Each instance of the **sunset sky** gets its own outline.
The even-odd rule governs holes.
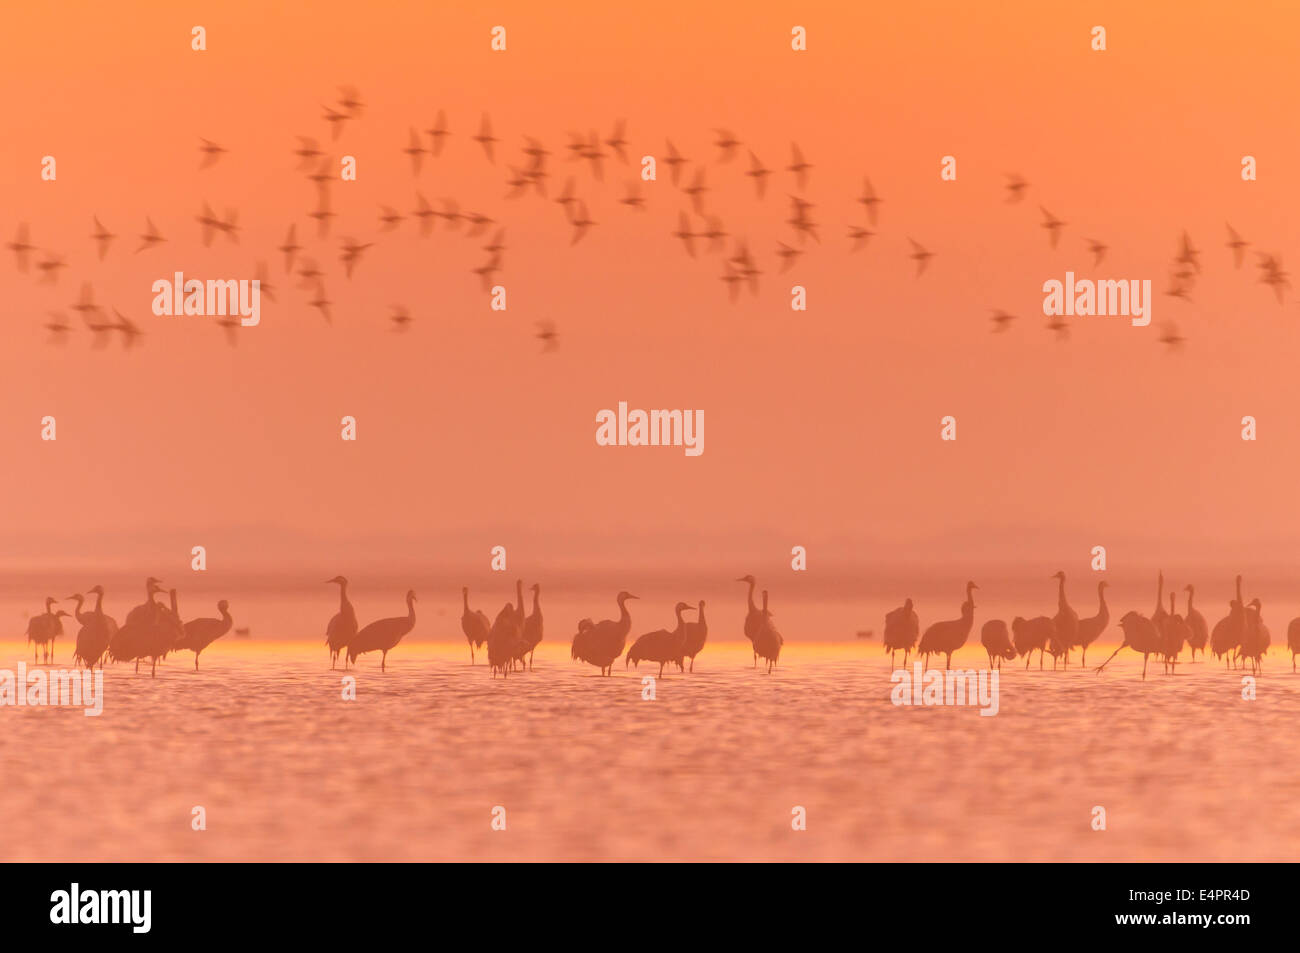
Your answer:
[[[1298,261],[1290,220],[1300,203],[1296,8],[1279,1],[1212,13],[1197,3],[753,4],[744,19],[704,4],[401,4],[217,5],[156,3],[15,5],[0,32],[8,125],[0,151],[0,240],[28,222],[33,243],[69,262],[55,285],[0,258],[8,335],[0,354],[1,568],[186,566],[191,545],[207,544],[211,562],[253,571],[348,564],[481,567],[495,543],[539,570],[786,564],[792,544],[809,546],[810,574],[884,564],[926,574],[993,564],[1085,570],[1090,546],[1108,545],[1113,566],[1285,567],[1300,540],[1300,509],[1291,505],[1300,458],[1300,296],[1279,303],[1257,276],[1255,248]],[[664,158],[666,138],[707,171],[706,207],[758,260],[760,293],[729,302],[719,253],[688,255],[670,233],[691,202],[668,178],[640,184],[644,213],[620,204],[644,154]],[[212,318],[153,317],[151,284],[160,277],[249,278],[266,261],[277,298],[232,349]],[[1042,283],[1071,271],[1096,278],[1153,280],[1154,323],[1137,329],[1121,318],[1078,318],[1064,343],[1044,328]],[[411,220],[380,234],[380,205],[410,213],[417,193],[489,215],[505,226],[507,312],[493,312],[475,274],[488,241],[438,226],[422,239]],[[706,449],[597,447],[594,415],[618,405],[704,410]],[[296,167],[297,134],[358,160],[358,180],[329,187],[337,219],[323,241],[308,216],[317,190]],[[93,350],[72,305],[83,282],[145,329],[140,347]],[[336,307],[326,326],[274,249],[293,222]],[[624,117],[632,164],[605,159],[603,182],[565,154],[570,132],[607,137]],[[801,246],[788,224],[792,140],[814,166],[806,193],[821,240]],[[548,197],[504,198],[527,134],[550,148]],[[1202,252],[1203,272],[1188,303],[1163,294],[1183,228]],[[445,108],[452,137],[416,178],[401,148]],[[864,175],[883,198],[877,234],[864,251],[848,251]],[[203,205],[239,211],[242,239],[203,247],[195,218]],[[555,195],[570,174],[597,225],[576,246]],[[322,114],[344,84],[359,88],[365,111],[333,142]],[[338,259],[343,237],[376,242],[349,281]],[[469,138],[486,111],[500,140],[494,165]],[[746,175],[749,148],[776,173],[760,201]],[[89,238],[94,215],[119,236],[102,262]],[[1225,222],[1253,243],[1245,265],[1234,271]],[[711,142],[720,126],[745,143],[726,165]],[[76,328],[56,347],[42,325],[61,309]],[[1049,247],[1039,205],[1067,223],[1057,250]],[[201,136],[230,150],[214,167],[199,170]],[[936,253],[926,273],[914,278],[909,237]],[[169,241],[136,255],[147,215]],[[779,275],[778,241],[807,250],[792,269]],[[1024,202],[1005,203],[1007,172],[1030,181]],[[560,349],[542,354],[536,322],[554,321]],[[1188,342],[1170,354],[1156,340],[1169,320]],[[415,318],[405,335],[387,327],[394,304]],[[1019,318],[998,336],[987,319],[1000,307]],[[1099,270],[1086,251],[1089,237],[1112,249]],[[358,442],[339,440],[341,416],[358,418]],[[939,441],[941,416],[958,418],[957,442]],[[808,28],[808,52],[790,51],[792,25]],[[490,52],[489,29],[507,27],[508,51]],[[1241,156],[1258,158],[1259,181],[1241,181]],[[792,285],[808,288],[808,311],[790,310]],[[1259,419],[1258,442],[1239,439],[1245,414]],[[57,182],[40,181],[41,156],[57,158]],[[1109,49],[1091,52],[1089,30],[1105,25]],[[57,417],[58,441],[40,441],[40,419]],[[942,156],[956,156],[958,180],[940,181]],[[207,28],[207,51],[189,49],[193,25]]]

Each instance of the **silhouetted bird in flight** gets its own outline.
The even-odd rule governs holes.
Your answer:
[[[554,323],[550,321],[541,321],[537,323],[537,330],[535,337],[543,342],[543,353],[553,351],[558,348],[558,334]]]
[[[293,263],[296,253],[303,248],[296,243],[296,224],[290,224],[285,242],[276,249],[285,255],[285,268],[286,272],[292,272],[293,268]]]
[[[864,183],[863,194],[856,200],[865,206],[868,214],[870,224],[874,227],[877,223],[877,207],[882,201],[875,192],[869,179],[864,177]]]
[[[909,241],[913,247],[913,251],[910,257],[917,262],[917,266],[916,277],[920,277],[922,273],[926,270],[929,260],[933,257],[933,253],[928,251],[916,241],[909,238]]]
[[[689,217],[685,211],[679,213],[679,226],[677,230],[671,233],[673,238],[677,238],[682,240],[688,254],[693,258],[695,254],[693,240],[697,236],[690,231]]]
[[[400,332],[406,331],[412,319],[406,307],[394,305],[390,316],[390,320],[394,326],[393,331]]]
[[[792,163],[785,169],[795,175],[797,184],[800,191],[806,191],[808,174],[813,166],[806,162],[797,144],[791,143]]]
[[[6,245],[7,249],[15,254],[16,265],[21,272],[27,272],[29,265],[30,253],[35,250],[35,246],[29,243],[29,226],[25,223],[20,223],[17,228],[15,239]]]
[[[432,141],[430,152],[432,156],[438,157],[442,151],[444,138],[449,134],[446,124],[445,111],[440,109],[433,126],[426,130],[426,134],[430,136]]]
[[[1003,332],[1016,317],[1002,310],[998,309],[993,311],[991,319],[994,325],[993,332],[998,333]]]
[[[754,178],[755,182],[756,191],[759,198],[763,198],[765,194],[766,176],[771,175],[771,170],[764,168],[761,162],[752,150],[749,151],[750,163],[750,168],[744,175]]]
[[[574,229],[571,246],[576,244],[586,233],[589,228],[597,223],[588,218],[587,206],[580,199],[576,203],[577,209],[576,213],[571,213],[570,222]]]
[[[1094,267],[1098,267],[1102,262],[1108,249],[1106,245],[1094,239],[1087,239],[1089,252],[1094,256]]]
[[[402,150],[410,157],[412,164],[413,172],[417,177],[421,171],[422,157],[426,150],[422,146],[419,134],[413,126],[409,131],[409,145]]]
[[[99,260],[103,260],[113,240],[116,236],[105,229],[96,216],[93,218],[95,230],[90,237],[97,243],[97,252]]]
[[[1227,228],[1229,235],[1229,240],[1226,245],[1233,253],[1235,267],[1240,268],[1244,259],[1244,252],[1249,244],[1228,223]]]
[[[299,171],[305,170],[311,167],[315,158],[325,155],[318,147],[318,143],[316,139],[310,137],[298,136],[300,146],[292,153],[299,158]]]
[[[479,133],[472,137],[474,141],[478,142],[482,146],[487,157],[491,162],[495,163],[493,144],[499,140],[492,136],[491,124],[489,116],[484,112],[481,122]]]
[[[200,151],[202,155],[200,169],[204,169],[216,163],[219,159],[227,150],[216,143],[207,139],[201,138],[201,142]]]
[[[666,140],[667,150],[667,155],[663,162],[669,166],[671,175],[671,182],[675,187],[679,185],[680,170],[682,165],[686,164],[690,160],[680,155],[674,145],[670,140]]]
[[[1006,187],[1008,194],[1007,203],[1016,203],[1022,200],[1024,196],[1024,192],[1028,184],[1023,178],[1016,174],[1008,173],[1006,176],[1008,180]]]
[[[720,162],[724,163],[730,161],[734,156],[736,148],[740,143],[730,131],[723,129],[714,129],[718,136],[714,143],[720,150]]]
[[[1039,206],[1045,219],[1041,226],[1048,231],[1050,247],[1055,249],[1058,244],[1060,232],[1066,223],[1057,219],[1049,212],[1041,206]]]
[[[605,145],[610,147],[624,164],[627,164],[628,158],[624,148],[627,144],[627,140],[624,138],[626,121],[621,119],[616,122],[613,133],[609,138],[605,140]]]

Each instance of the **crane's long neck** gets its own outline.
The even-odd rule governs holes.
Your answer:
[[[754,595],[756,584],[754,581],[750,581],[748,585],[748,592],[747,596],[748,604],[748,610],[752,612],[758,611],[754,601]]]
[[[1162,573],[1158,575],[1158,588],[1156,609],[1157,613],[1163,611],[1163,576]]]
[[[174,616],[179,619],[178,603],[177,596],[177,590],[173,588],[170,592],[170,600],[171,610]]]
[[[620,629],[626,632],[630,630],[631,618],[624,599],[620,598],[618,602],[620,610],[620,614],[619,623]]]
[[[414,596],[412,594],[407,596],[408,614],[408,621],[413,625],[415,621]]]
[[[1068,604],[1065,591],[1065,579],[1063,575],[1059,578],[1058,587],[1058,608],[1067,608]],[[968,591],[968,600],[969,598],[969,589]]]
[[[343,581],[340,585],[340,609],[345,610],[349,608],[349,604],[347,596],[347,583]]]
[[[470,608],[468,604],[468,590],[464,588],[463,593],[463,601],[464,611],[469,614]]]
[[[521,617],[524,612],[524,602],[522,580],[517,580],[517,612]]]
[[[1176,593],[1171,592],[1170,597],[1171,601],[1171,605],[1170,614],[1175,616],[1176,612]]]
[[[1241,586],[1242,580],[1241,576],[1236,576],[1236,598],[1239,603],[1242,601],[1242,591]]]
[[[220,611],[223,624],[220,634],[223,635],[230,630],[233,623],[233,619],[226,607],[220,607]]]
[[[704,605],[705,604],[701,603],[698,608],[698,614],[697,619],[700,624],[704,624],[706,622],[705,615],[705,610]]]
[[[98,615],[103,615],[102,607],[103,597],[103,593],[101,589],[97,594],[96,602],[94,612]]]
[[[1188,594],[1187,599],[1187,609],[1189,616],[1193,610],[1194,590],[1190,585],[1187,590]]]
[[[533,594],[533,599],[532,610],[535,615],[540,612],[539,604],[540,590],[538,589],[534,589]]]
[[[1104,619],[1108,619],[1108,608],[1105,600],[1104,593],[1105,585],[1099,583],[1098,590],[1099,610],[1098,615]]]
[[[82,608],[84,597],[80,595],[77,595],[74,600],[76,604],[74,611],[74,617],[78,619],[78,621],[84,621],[83,617]]]

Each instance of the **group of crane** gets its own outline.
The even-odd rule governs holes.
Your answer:
[[[63,618],[74,618],[79,624],[74,651],[74,661],[92,670],[106,661],[134,661],[138,673],[140,660],[150,660],[151,676],[156,675],[156,664],[172,652],[187,650],[194,652],[196,671],[199,656],[206,647],[229,631],[233,623],[226,599],[216,604],[221,618],[201,618],[183,622],[179,613],[176,589],[169,589],[170,606],[158,603],[154,598],[163,592],[160,579],[149,577],[146,581],[146,601],[130,610],[122,626],[103,611],[104,588],[98,584],[86,591],[96,597],[94,608],[84,612],[85,595],[78,593],[65,597],[76,604],[73,614],[52,607],[60,600],[47,596],[44,612],[29,618],[26,641],[33,645],[33,659],[53,664],[55,642],[63,633]]]
[[[1262,603],[1258,598],[1243,603],[1241,575],[1236,576],[1236,594],[1229,604],[1229,613],[1210,630],[1204,617],[1194,607],[1194,586],[1186,585],[1186,615],[1176,613],[1176,591],[1169,592],[1169,609],[1165,609],[1163,572],[1158,573],[1156,608],[1150,617],[1131,610],[1118,620],[1123,635],[1119,648],[1097,669],[1098,673],[1126,646],[1143,655],[1143,679],[1152,655],[1162,660],[1166,674],[1173,674],[1184,646],[1190,649],[1192,658],[1208,649],[1229,667],[1248,667],[1257,675],[1271,640],[1261,616]],[[1098,612],[1082,619],[1067,601],[1064,571],[1049,577],[1058,581],[1058,604],[1055,616],[1015,617],[1010,627],[1001,619],[988,620],[982,627],[980,640],[988,655],[990,669],[1001,667],[1002,661],[1024,656],[1028,669],[1033,651],[1038,650],[1041,671],[1045,654],[1053,654],[1053,668],[1068,667],[1070,652],[1078,648],[1085,668],[1087,648],[1106,630],[1111,618],[1105,597],[1107,581],[1098,582]],[[950,667],[952,655],[966,643],[973,627],[974,609],[973,592],[980,587],[968,581],[959,619],[936,622],[921,633],[912,600],[886,614],[883,641],[893,665],[897,651],[904,651],[904,667],[912,650],[923,657],[927,668],[930,655],[945,654],[945,667]],[[1300,617],[1290,622],[1287,639],[1295,672],[1300,648]]]

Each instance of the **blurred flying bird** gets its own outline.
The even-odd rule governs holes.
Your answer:
[[[863,194],[856,200],[865,206],[868,214],[870,224],[874,227],[877,223],[877,207],[882,201],[876,194],[868,177],[864,179],[864,183]]]
[[[635,180],[628,185],[627,195],[618,201],[623,204],[635,209],[645,211],[645,199],[640,193],[639,186]]]
[[[993,332],[998,333],[1003,332],[1016,317],[1002,310],[998,309],[992,312],[991,320],[994,325]]]
[[[116,236],[105,229],[96,216],[93,218],[95,230],[90,237],[96,242],[99,261],[104,259],[109,247]]]
[[[16,263],[19,270],[25,273],[28,269],[29,259],[29,253],[36,249],[29,241],[29,227],[25,222],[18,224],[15,239],[6,245],[7,249],[15,254]]]
[[[796,259],[803,253],[802,250],[788,245],[784,243],[778,242],[778,249],[776,253],[782,262],[781,272],[783,273],[789,270],[793,265]]]
[[[549,320],[537,322],[537,331],[534,336],[543,342],[542,352],[544,353],[556,350],[558,347],[558,335],[555,324]]]
[[[1058,315],[1052,317],[1050,321],[1046,324],[1047,329],[1056,333],[1058,340],[1068,340],[1070,336],[1070,331],[1068,322],[1062,316]]]
[[[381,231],[390,231],[396,228],[398,224],[402,221],[404,217],[389,206],[385,205],[381,207],[379,220],[381,224]]]
[[[402,150],[411,158],[412,164],[413,172],[417,177],[421,171],[422,157],[426,150],[422,146],[419,134],[415,128],[411,127],[409,131],[409,145]]]
[[[570,245],[575,245],[585,235],[588,228],[597,223],[589,219],[586,204],[579,199],[576,203],[578,212],[571,214],[570,221],[575,230]]]
[[[350,116],[346,113],[336,111],[328,107],[323,107],[325,111],[323,119],[331,125],[331,135],[332,139],[337,140],[341,133],[343,124]]]
[[[433,157],[438,157],[443,147],[443,140],[448,134],[446,123],[445,111],[440,109],[433,126],[425,131],[432,139],[430,152]]]
[[[750,168],[744,175],[754,178],[755,182],[756,191],[759,198],[763,198],[765,194],[765,177],[771,174],[771,170],[764,168],[761,162],[752,150],[749,151],[750,163]]]
[[[680,167],[690,160],[680,155],[674,145],[670,140],[666,140],[667,148],[667,155],[663,161],[670,167],[671,175],[671,182],[674,187],[679,185]]]
[[[605,145],[610,147],[624,164],[627,164],[628,158],[624,148],[627,144],[627,140],[624,138],[626,121],[621,119],[616,122],[613,132],[609,138],[605,140]]]
[[[909,238],[909,241],[913,247],[913,251],[910,257],[916,261],[917,265],[916,277],[919,278],[926,269],[929,260],[933,257],[933,253],[930,252],[914,240]]]
[[[686,194],[690,196],[695,214],[703,216],[703,195],[709,188],[704,184],[705,176],[705,170],[702,166],[697,169],[695,177],[690,187],[683,189]]]
[[[111,327],[122,333],[124,350],[133,347],[143,332],[132,322],[114,308],[113,312],[118,321]]]
[[[359,117],[362,112],[364,105],[360,100],[359,92],[353,86],[341,86],[338,104],[353,118]]]
[[[492,136],[490,119],[488,115],[484,113],[481,121],[479,133],[471,138],[482,146],[489,161],[495,163],[493,144],[499,140]]]
[[[407,309],[403,306],[393,305],[390,320],[394,326],[393,330],[396,332],[402,332],[406,331],[412,319]]]
[[[806,162],[797,144],[791,143],[792,163],[785,169],[795,175],[799,191],[806,191],[808,172],[813,167]]]
[[[314,159],[325,154],[318,148],[318,143],[316,139],[310,137],[298,136],[300,146],[292,152],[299,158],[299,171],[305,170],[311,167]]]
[[[1057,219],[1043,207],[1039,206],[1045,219],[1041,226],[1048,231],[1050,246],[1054,249],[1057,247],[1061,230],[1066,223]]]
[[[285,255],[285,269],[288,273],[292,271],[294,258],[297,252],[301,250],[301,246],[296,243],[296,224],[290,224],[285,242],[276,249]]]
[[[1102,262],[1108,249],[1106,245],[1094,239],[1087,239],[1089,251],[1094,257],[1094,267],[1098,267]]]
[[[692,239],[696,237],[690,230],[689,218],[686,212],[682,211],[679,215],[679,225],[678,229],[672,233],[672,237],[681,239],[685,246],[687,253],[693,258],[695,253]]]
[[[1167,346],[1171,352],[1180,350],[1185,342],[1185,338],[1179,334],[1176,325],[1172,322],[1163,322],[1161,333],[1158,339],[1159,343]]]
[[[201,141],[200,151],[202,154],[200,169],[208,168],[219,160],[220,156],[227,151],[215,142],[202,138]]]
[[[310,307],[316,308],[320,311],[322,316],[328,323],[332,324],[332,316],[330,310],[331,302],[325,296],[325,289],[322,283],[318,281],[316,285],[315,297],[308,303]]]
[[[61,258],[50,251],[47,255],[36,263],[36,267],[42,274],[42,281],[46,283],[53,283],[57,282],[59,270],[66,267],[66,262]]]
[[[338,215],[331,210],[327,192],[322,192],[317,208],[307,213],[308,217],[316,220],[318,237],[323,238],[328,236],[330,219]]]
[[[714,129],[718,136],[714,143],[720,150],[720,162],[725,163],[730,161],[734,156],[736,148],[740,143],[730,131],[723,129]]]
[[[64,343],[64,337],[71,328],[62,312],[49,312],[51,319],[44,324],[45,329],[50,332],[50,343],[59,344]]]
[[[157,230],[152,222],[151,218],[147,218],[147,231],[140,236],[142,241],[141,246],[137,249],[137,253],[151,247],[155,244],[163,242],[166,240]]]
[[[1024,192],[1027,187],[1028,183],[1017,174],[1007,173],[1006,176],[1008,180],[1006,187],[1008,194],[1007,203],[1016,203],[1022,200],[1024,196]]]
[[[1225,245],[1233,251],[1235,267],[1240,268],[1244,259],[1244,252],[1250,243],[1246,241],[1228,224],[1227,228],[1229,235],[1229,240]]]
[[[358,244],[353,239],[345,238],[342,244],[342,251],[340,257],[345,266],[346,277],[351,279],[354,268],[359,264],[362,253],[367,249],[373,246],[373,243]]]
[[[427,237],[433,229],[435,212],[430,204],[422,194],[417,193],[417,207],[411,214],[419,220],[419,229],[422,237]]]
[[[848,233],[848,237],[854,242],[850,251],[857,251],[866,246],[870,238],[874,233],[866,228],[850,226]]]
[[[268,277],[268,269],[265,262],[257,261],[255,270],[254,279],[258,284],[259,293],[266,296],[269,301],[275,302],[275,296],[274,285],[269,282]]]

